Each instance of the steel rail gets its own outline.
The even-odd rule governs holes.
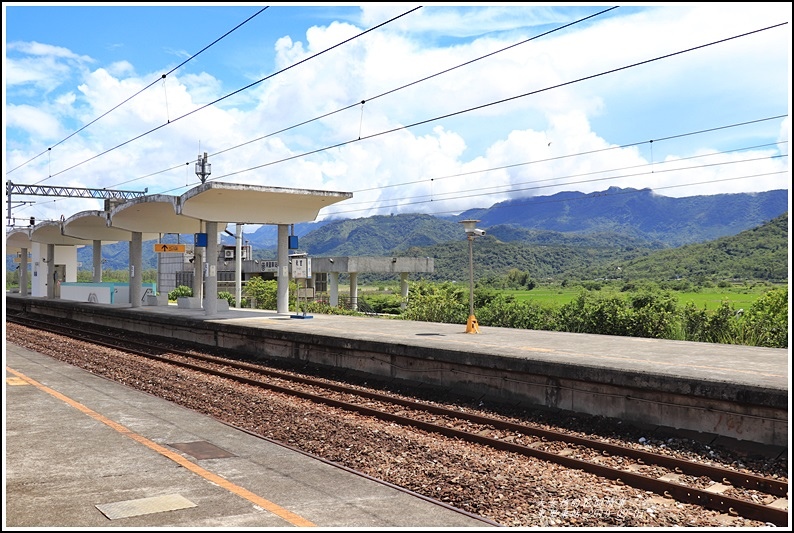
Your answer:
[[[683,502],[726,513],[781,526],[789,523],[787,510],[710,492],[638,473],[618,469],[490,437],[415,419],[397,414],[264,382],[218,370],[130,348],[129,343],[204,361],[333,390],[392,403],[415,409],[476,422],[485,425],[498,426],[529,434],[533,431],[535,435],[547,440],[564,441],[590,447],[600,446],[602,450],[613,454],[658,460],[681,473],[685,468],[705,473],[715,469],[719,474],[703,474],[713,478],[723,476],[721,480],[730,484],[748,482],[749,486],[770,494],[787,494],[787,485],[779,481],[678,459],[565,434],[530,427],[407,400],[319,381],[261,368],[256,365],[210,356],[195,354],[131,340],[123,340],[127,345],[120,345],[116,339],[112,342],[94,340],[88,341],[108,347],[261,388],[267,389],[368,416],[491,447],[495,449],[537,458],[590,473]],[[77,329],[47,323],[47,329]],[[90,335],[106,337],[95,332],[79,330]],[[88,340],[82,335],[79,340]]]

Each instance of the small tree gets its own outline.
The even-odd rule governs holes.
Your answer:
[[[278,299],[278,280],[265,280],[259,277],[253,277],[246,282],[245,295],[248,300],[255,299],[257,309],[268,309],[273,310],[277,309]],[[289,298],[288,304],[291,309],[295,302],[294,296],[296,289],[296,285],[294,281],[290,281],[288,290]]]

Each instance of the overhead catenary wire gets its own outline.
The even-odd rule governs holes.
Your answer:
[[[645,193],[649,189],[645,188],[643,189],[630,189],[612,190],[589,193],[585,193],[579,197],[569,197],[563,198],[547,197],[540,200],[536,197],[530,197],[512,202],[508,205],[492,205],[487,209],[497,209],[531,204],[536,205],[550,203],[555,203],[588,199],[600,197]],[[772,175],[784,175],[788,173],[787,169],[773,172],[701,181],[689,183],[669,185],[654,187],[653,191],[672,189],[701,185],[707,185],[732,181],[764,177]],[[449,211],[435,211],[432,215],[441,215],[458,214],[460,210],[453,210]]]
[[[54,148],[87,128],[142,93],[161,80],[165,83],[166,77],[180,68],[214,45],[268,8],[268,5],[250,17],[230,30],[198,52],[194,54],[178,65],[156,79],[141,89],[112,108],[83,126],[60,141],[49,147],[37,155],[18,166],[8,171],[7,175],[20,168],[25,166],[45,153],[49,152]],[[52,177],[51,175],[35,184],[41,183]]]
[[[337,109],[303,121],[242,143],[208,154],[208,157],[214,157],[265,139],[329,117],[348,110],[358,106],[362,106],[361,114],[363,118],[363,105],[367,102],[371,102],[385,96],[429,80],[497,54],[527,43],[539,38],[570,27],[610,11],[619,7],[615,6],[584,17],[569,23],[501,48],[433,74],[410,82],[356,102],[349,104]],[[113,185],[115,187],[143,179],[179,168],[182,164],[171,167]],[[190,160],[183,165],[191,165]],[[361,137],[359,131],[358,141]]]
[[[479,109],[486,106],[500,103],[508,101],[517,98],[525,96],[553,88],[560,87],[567,84],[574,83],[578,81],[582,81],[590,78],[608,73],[614,72],[620,70],[643,64],[660,59],[692,50],[703,47],[709,45],[702,45],[702,46],[689,49],[664,56],[651,60],[645,61],[616,69],[592,76],[587,77],[572,81],[565,84],[556,85],[556,86],[543,89],[540,91],[535,91],[531,93],[528,93],[514,97],[487,104],[484,106],[480,106],[461,111],[451,114],[445,115],[431,119],[398,128],[375,134],[368,137],[370,138],[379,135],[381,135],[402,129],[408,128],[414,126],[437,120],[476,109]],[[283,159],[278,161],[277,161],[263,165],[257,166],[250,169],[245,170],[232,173],[221,176],[217,176],[211,179],[216,180],[235,174],[238,174],[245,171],[260,168],[273,164],[285,161],[288,159]],[[764,30],[756,30],[753,32],[749,32],[744,34],[719,41],[709,44],[714,44],[728,40],[758,32]],[[321,150],[316,150],[315,151],[307,152],[294,157],[299,157],[316,153]],[[325,148],[322,150],[330,149],[337,147],[342,146],[342,144],[335,144],[335,145]],[[397,184],[395,185],[387,185],[382,188],[391,187],[395,187],[403,184]],[[776,27],[783,25],[782,23],[777,25],[768,27],[763,29],[768,29]],[[147,175],[146,177],[161,173],[163,171]],[[357,192],[362,192],[366,190],[372,190],[372,188],[368,189],[363,189]],[[177,168],[182,166],[182,163],[177,167],[172,168]],[[432,178],[435,179],[445,179],[442,177],[440,178]],[[653,140],[651,141],[642,141],[645,142],[654,142]],[[656,139],[657,142],[662,139]],[[642,143],[634,143],[635,145]],[[785,114],[780,116],[786,116]],[[766,120],[765,118],[760,120]],[[293,160],[294,158],[288,158]],[[128,181],[123,183],[129,183]],[[626,146],[631,146],[629,145],[623,145]],[[478,172],[483,172],[481,171],[475,171]],[[134,179],[130,181],[135,181]],[[389,92],[393,92],[393,90]]]
[[[431,196],[403,197],[391,198],[383,202],[398,202],[396,203],[375,206],[376,210],[440,202],[465,198],[487,197],[496,194],[503,194],[612,180],[673,172],[776,159],[789,156],[787,153],[772,156],[675,168],[666,170],[653,170],[659,165],[652,162],[641,165],[601,170],[572,175],[554,177],[505,185],[457,191],[453,193],[435,193],[435,200],[409,202],[405,201]],[[652,140],[635,142],[613,147],[496,167],[384,186],[364,189],[355,192],[364,192],[416,184],[521,166],[593,154],[605,151],[637,146],[652,142]],[[657,138],[655,142],[684,138],[690,136],[782,118],[788,115],[780,115],[766,118],[709,128]],[[654,186],[654,190],[678,188],[782,174],[788,171],[781,171],[709,180],[666,186]],[[719,152],[713,152],[669,161],[663,164],[677,164],[687,160],[698,159],[785,144],[786,140],[761,145],[745,146]],[[569,178],[576,178],[594,174],[623,171],[649,166],[653,169],[649,172],[628,174],[574,181],[560,181]],[[368,204],[367,208],[326,211],[325,215],[330,217],[338,215],[369,211],[373,210],[372,201],[364,202],[346,202],[346,207],[362,203]],[[485,192],[491,189],[517,186],[515,185],[534,185],[534,186],[490,192]],[[439,211],[434,210],[433,214],[453,213],[459,211]],[[458,196],[442,198],[453,194]],[[465,194],[473,191],[478,191],[473,194]],[[537,184],[551,182],[544,185]]]
[[[771,26],[690,48],[669,54],[596,74],[548,87],[535,91],[492,102],[444,115],[392,129],[351,140],[331,145],[315,150],[302,153],[260,165],[214,177],[208,180],[214,181],[234,175],[259,169],[298,158],[341,147],[353,143],[373,138],[382,135],[425,124],[502,103],[535,94],[552,89],[561,87],[607,74],[671,57],[676,55],[749,35],[784,25],[788,23],[782,23]],[[312,58],[329,50],[330,48],[305,59],[284,69],[262,79],[201,107],[174,120],[177,120],[191,114],[267,79],[302,62]],[[184,164],[180,164],[161,171],[154,172],[141,177],[125,181],[111,187],[113,187],[137,181],[181,167]],[[268,136],[274,135],[340,111],[344,109],[348,109],[359,104],[352,104],[339,110],[324,115],[278,131],[270,134]],[[141,135],[100,154],[51,176],[57,175],[71,169],[141,137]],[[238,147],[243,146],[264,138],[264,136],[259,138],[216,153],[214,155],[222,153]],[[412,10],[379,25],[381,26],[411,12]],[[575,22],[577,23],[607,11],[605,10]],[[376,26],[352,38],[355,38],[378,27]],[[166,125],[164,124],[142,135],[150,133]],[[338,46],[352,39],[336,44],[334,47]],[[512,46],[528,41],[529,40],[525,40]],[[441,72],[446,72],[453,69],[448,69]],[[190,165],[188,161],[185,165]],[[563,27],[570,26],[572,23]],[[494,52],[487,55],[493,55]],[[374,98],[376,98],[383,95],[379,95]],[[395,89],[388,92],[393,92]]]
[[[400,183],[354,190],[353,193],[365,192],[421,183],[433,180],[437,181],[447,179],[522,166],[565,159],[570,158],[639,146],[649,143],[653,143],[654,139],[647,141],[641,141],[594,150],[517,163],[447,175]],[[771,117],[705,129],[691,132],[683,133],[655,139],[656,142],[682,138],[756,123],[784,118],[788,115],[778,115]],[[726,153],[774,145],[780,143],[766,143],[768,144],[731,150],[720,153]],[[704,157],[715,154],[705,154],[697,157]],[[352,202],[346,202],[348,206]],[[689,158],[680,158],[684,160]]]
[[[540,89],[497,100],[468,108],[385,130],[365,136],[337,143],[313,150],[304,152],[263,164],[224,174],[210,179],[214,181],[281,163],[368,140],[399,131],[408,129],[479,110],[541,93],[599,77],[650,63],[725,42],[782,26],[788,23],[781,23],[760,29],[678,51],[635,63],[557,84]]]
[[[408,14],[420,8],[421,6],[404,13],[366,30],[354,36],[290,65],[272,74],[260,79],[197,108],[162,124],[104,151],[78,163],[60,171],[39,182],[47,180],[64,173],[146,136],[181,119],[185,118],[243,91],[259,84],[279,74],[317,57],[346,43],[360,37]]]
[[[701,154],[660,163],[654,165],[653,161],[644,164],[612,169],[597,170],[584,173],[513,183],[508,185],[480,186],[470,189],[458,190],[453,193],[435,193],[436,200],[445,200],[441,196],[476,191],[482,193],[474,196],[486,196],[496,194],[505,194],[527,190],[523,188],[515,188],[516,186],[549,182],[554,182],[544,187],[564,186],[589,182],[642,176],[654,173],[655,165],[680,163],[684,161],[734,153],[741,150],[749,150],[786,144],[787,140],[773,143],[769,143],[725,151]],[[716,166],[730,165],[740,163],[764,161],[781,157],[787,157],[787,153],[768,157],[762,157],[733,161],[661,170],[660,172],[669,172],[699,169]],[[624,171],[644,167],[651,167],[649,172],[630,174],[622,174],[606,178],[576,182],[560,181],[568,178],[581,177],[590,175]],[[482,174],[509,167],[495,167],[497,168],[473,171],[436,178],[432,178],[413,182],[410,184],[431,183],[438,180],[475,174]],[[402,201],[433,196],[433,194],[426,194],[413,197],[403,197],[386,200],[389,201]],[[372,208],[372,200],[367,201],[355,202],[345,201],[345,207],[364,203]],[[329,215],[340,213],[338,210],[325,213]],[[531,164],[549,160],[539,160],[523,164]],[[494,189],[503,189],[493,192],[482,192]],[[366,191],[379,190],[378,188],[371,188]],[[384,188],[393,187],[393,185],[382,187]],[[351,191],[355,194],[362,191]],[[510,168],[517,165],[509,165]]]
[[[553,184],[537,185],[492,192],[483,192],[482,188],[445,193],[453,196],[446,198],[439,198],[437,192],[434,199],[432,195],[419,196],[415,198],[431,197],[430,200],[411,202],[403,202],[407,198],[399,199],[401,203],[392,205],[378,206],[378,209],[435,202],[484,197],[496,194],[502,194],[515,193],[554,187],[577,185],[634,177],[648,176],[648,175],[699,169],[716,166],[720,166],[751,162],[763,161],[788,156],[788,153],[771,157],[755,158],[739,161],[734,161],[688,167],[663,170],[657,170],[652,162],[645,166],[651,166],[650,172],[630,174],[622,174],[604,177],[573,181],[557,181],[562,178],[550,178],[528,183],[539,183],[553,180]],[[698,182],[698,185],[756,177],[763,175],[783,174],[788,171],[783,171],[732,178],[723,178]],[[330,216],[360,211],[368,211],[373,208],[371,207],[356,210],[327,212],[326,215]],[[610,171],[597,171],[568,177],[584,176],[595,173],[602,173]],[[695,183],[685,183],[675,187],[682,187],[691,186]],[[471,194],[465,194],[473,191],[478,191]],[[653,187],[655,189],[664,187]]]

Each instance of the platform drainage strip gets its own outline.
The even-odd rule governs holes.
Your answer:
[[[196,504],[178,494],[166,495],[126,501],[97,505],[96,506],[106,517],[112,520],[117,519],[156,513],[196,507]]]
[[[236,457],[234,454],[205,441],[196,441],[196,442],[168,444],[171,447],[188,454],[198,460],[207,459],[214,459]]]

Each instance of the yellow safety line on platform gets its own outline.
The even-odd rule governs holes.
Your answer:
[[[120,433],[170,459],[192,472],[203,477],[208,480],[280,517],[286,521],[298,527],[312,527],[316,525],[300,516],[277,505],[243,488],[238,486],[215,474],[206,470],[182,456],[167,449],[92,410],[91,409],[13,369],[6,367],[7,370],[26,382],[55,397],[100,422],[105,424]]]

